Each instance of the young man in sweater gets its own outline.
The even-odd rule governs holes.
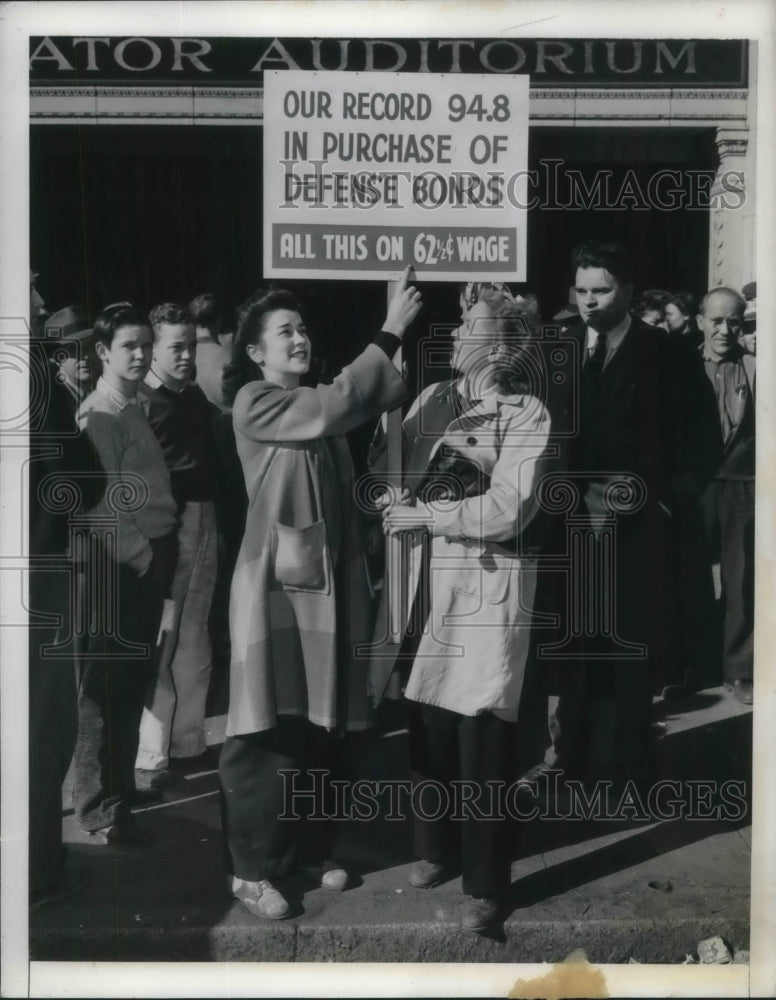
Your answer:
[[[152,337],[145,314],[125,303],[104,309],[94,325],[95,350],[102,366],[102,377],[78,410],[78,422],[93,444],[108,480],[105,495],[88,514],[89,529],[83,610],[87,621],[79,663],[78,730],[74,760],[74,803],[77,822],[98,843],[140,843],[147,837],[135,824],[130,809],[140,798],[134,784],[134,764],[144,697],[156,666],[155,648],[175,560],[177,510],[163,453],[137,398],[137,390],[149,367]]]
[[[205,751],[204,716],[212,663],[208,621],[217,572],[217,541],[215,507],[216,478],[214,458],[216,452],[208,400],[201,388],[193,383],[197,347],[195,327],[186,308],[168,302],[153,309],[149,316],[153,330],[152,362],[139,392],[151,425],[164,454],[178,511],[178,556],[172,588],[175,613],[163,640],[158,673],[149,690],[141,724],[135,779],[139,789],[159,788],[169,780],[169,759],[198,756]]]

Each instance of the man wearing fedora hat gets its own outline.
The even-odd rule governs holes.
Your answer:
[[[89,326],[84,312],[76,306],[68,306],[49,317],[45,323],[45,336],[53,345],[52,356],[58,368],[57,378],[66,388],[74,413],[92,389],[93,377],[91,357],[91,339],[93,331]]]
[[[28,738],[29,784],[29,897],[32,908],[70,896],[85,884],[85,872],[67,863],[62,834],[62,786],[76,740],[76,686],[73,666],[78,651],[73,642],[74,597],[80,582],[73,559],[71,515],[98,504],[104,492],[105,479],[98,456],[87,435],[78,429],[71,395],[58,375],[56,363],[61,346],[55,327],[44,327],[41,296],[31,297],[30,382],[28,490],[29,531],[27,536],[29,629],[28,656],[29,729]],[[61,495],[72,495],[77,506],[69,510],[57,501]]]

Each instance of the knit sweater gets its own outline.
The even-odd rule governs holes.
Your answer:
[[[215,499],[216,491],[215,446],[212,427],[211,406],[201,388],[193,384],[187,384],[178,392],[169,388],[151,371],[139,388],[138,397],[162,449],[169,472],[173,496],[180,507],[191,501],[206,501]]]
[[[175,529],[177,508],[171,492],[170,478],[162,450],[142,408],[136,401],[125,397],[102,377],[95,390],[85,399],[78,412],[78,423],[88,436],[99,456],[107,477],[108,486],[104,497],[90,512],[89,517],[95,528],[116,527],[117,533],[116,559],[142,574],[151,563],[152,551],[149,540],[162,537]]]

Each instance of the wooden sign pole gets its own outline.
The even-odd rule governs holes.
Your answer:
[[[400,644],[404,632],[407,616],[407,577],[402,554],[404,539],[403,534],[393,534],[386,537],[386,583],[387,591],[389,642]],[[402,415],[401,406],[387,413],[387,469],[391,486],[401,494],[401,486],[403,466],[402,431]],[[401,346],[395,355],[393,362],[398,371],[402,372],[403,350]],[[387,290],[389,304],[394,293],[397,283],[389,280]]]

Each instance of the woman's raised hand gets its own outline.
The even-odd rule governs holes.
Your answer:
[[[387,315],[382,329],[401,338],[404,332],[420,310],[422,303],[420,292],[414,287],[408,284],[411,266],[407,266],[398,282],[388,307]]]

